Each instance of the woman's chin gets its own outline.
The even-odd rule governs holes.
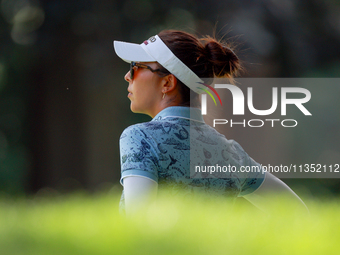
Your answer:
[[[145,114],[150,116],[150,114],[144,109],[145,110],[135,107],[133,103],[131,103],[130,108],[130,110],[134,113]]]
[[[132,101],[130,105],[130,109],[133,113],[137,113],[135,111],[135,106],[134,108]]]
[[[135,106],[133,102],[131,102],[130,106],[130,110],[134,113],[142,113],[140,109],[139,108]]]

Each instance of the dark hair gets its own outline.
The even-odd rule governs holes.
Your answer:
[[[228,44],[218,41],[214,38],[208,36],[200,39],[193,35],[186,32],[175,30],[163,30],[158,35],[173,53],[200,78],[228,77],[233,83],[233,77],[237,75],[238,71],[242,69],[239,59]],[[181,105],[190,107],[190,97],[198,102],[191,102],[193,106],[199,105],[198,100],[198,94],[191,90],[178,79],[179,90],[181,97]]]

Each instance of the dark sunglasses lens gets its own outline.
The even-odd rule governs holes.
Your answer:
[[[134,74],[134,62],[131,62],[130,65],[130,77],[132,81]]]

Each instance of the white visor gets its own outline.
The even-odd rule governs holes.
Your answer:
[[[114,41],[114,48],[116,53],[120,58],[129,63],[133,61],[136,62],[157,62],[160,64],[171,73],[178,79],[187,86],[195,92],[199,94],[206,92],[206,86],[202,80],[189,68],[179,59],[175,56],[172,52],[160,38],[156,35],[143,42],[142,44],[136,44],[125,42],[118,41]]]

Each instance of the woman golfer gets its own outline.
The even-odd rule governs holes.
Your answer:
[[[199,94],[207,90],[207,85],[202,78],[225,77],[232,79],[241,68],[239,60],[232,49],[210,37],[201,39],[183,31],[168,30],[163,31],[140,44],[115,41],[114,48],[119,57],[130,64],[130,69],[125,76],[127,83],[132,112],[146,114],[152,117],[152,121],[134,125],[125,129],[120,138],[121,182],[124,188],[121,203],[128,215],[141,207],[145,207],[155,199],[158,191],[165,187],[175,194],[179,192],[181,196],[193,195],[204,192],[208,194],[232,197],[242,196],[261,209],[267,212],[271,211],[268,195],[278,192],[291,197],[297,205],[304,207],[303,203],[295,193],[283,182],[271,174],[258,171],[250,173],[242,173],[238,171],[243,166],[256,166],[261,170],[261,166],[248,156],[238,143],[232,140],[228,140],[214,129],[205,123],[200,112],[199,100]],[[209,166],[229,167],[236,171],[208,173]]]

